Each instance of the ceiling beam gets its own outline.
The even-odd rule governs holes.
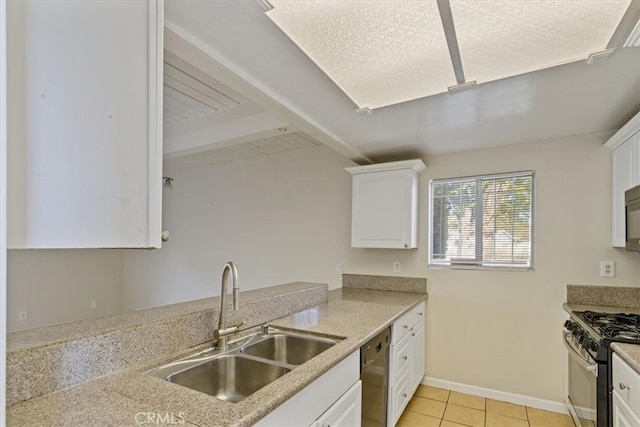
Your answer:
[[[465,78],[456,34],[449,0],[437,0],[437,3],[447,43],[456,79],[458,85],[465,83]]]
[[[345,142],[286,100],[280,97],[252,76],[225,57],[213,47],[205,43],[180,27],[170,22],[165,19],[165,49],[210,75],[214,78],[257,104],[269,112],[276,115],[294,127],[306,133],[339,154],[359,164],[373,163],[367,156]]]

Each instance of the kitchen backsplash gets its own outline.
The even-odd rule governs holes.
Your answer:
[[[589,305],[616,306],[634,308],[640,307],[640,288],[636,287],[621,287],[599,286],[571,285],[567,285],[567,296],[566,301],[568,304]]]
[[[388,276],[365,275],[347,274],[343,274],[342,279],[342,284],[344,288],[353,288],[379,290],[402,292],[427,293],[427,278],[410,277]]]

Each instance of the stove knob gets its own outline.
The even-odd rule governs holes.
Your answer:
[[[599,345],[595,340],[591,340],[590,349],[590,350],[594,352],[598,351],[599,347]]]
[[[570,320],[566,320],[564,324],[564,327],[567,329],[571,329],[571,328],[573,324],[574,323]]]
[[[583,337],[583,338],[580,343],[583,349],[587,350],[591,347],[591,343],[594,341],[591,338],[587,337]]]

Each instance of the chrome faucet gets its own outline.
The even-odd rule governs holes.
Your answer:
[[[227,344],[226,340],[228,335],[234,334],[245,322],[243,321],[238,325],[226,328],[226,311],[227,281],[229,273],[231,271],[233,290],[232,288],[233,310],[238,311],[239,295],[239,289],[237,268],[233,262],[227,262],[223,268],[220,299],[220,307],[218,327],[214,332],[214,336],[218,341],[218,348],[221,350],[227,350]]]

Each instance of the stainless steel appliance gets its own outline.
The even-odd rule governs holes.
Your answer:
[[[575,424],[579,427],[612,427],[612,368],[611,364],[612,352],[610,344],[615,341],[640,344],[640,313],[610,313],[587,311],[570,312],[570,319],[565,322],[563,336],[568,353],[568,392],[566,402]]]
[[[640,186],[633,187],[635,188],[630,189],[625,192],[625,207],[626,229],[626,234],[625,249],[628,251],[640,252]]]
[[[361,347],[360,354],[361,363],[362,397],[362,427],[370,427],[387,426],[387,405],[389,361],[390,327],[381,332]]]

